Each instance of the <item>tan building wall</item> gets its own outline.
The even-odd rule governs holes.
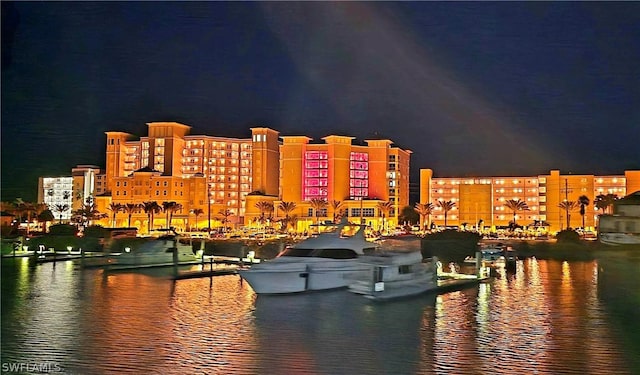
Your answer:
[[[526,202],[530,210],[517,212],[516,222],[521,225],[527,225],[537,221],[545,221],[550,225],[549,230],[555,232],[567,227],[567,212],[558,206],[565,200],[576,201],[583,195],[589,199],[589,205],[585,206],[584,225],[587,230],[595,230],[598,212],[592,203],[599,194],[614,194],[621,198],[627,194],[627,189],[640,186],[640,171],[625,171],[625,175],[605,176],[583,175],[562,175],[559,170],[552,170],[546,175],[512,177],[434,178],[432,169],[420,169],[420,203],[431,203],[435,205],[438,200],[450,200],[456,203],[457,207],[448,213],[447,225],[460,225],[465,222],[472,223],[471,212],[475,211],[476,202],[482,206],[484,226],[499,227],[507,226],[513,218],[513,212],[503,205],[510,199],[519,199]],[[569,212],[569,226],[575,228],[583,226],[579,206]],[[444,215],[437,208],[431,218],[438,225],[444,225]],[[491,201],[490,216],[485,206],[488,194],[485,187],[474,187],[477,185],[490,186]]]
[[[279,152],[278,132],[268,128],[251,128],[252,134],[253,149],[252,160],[253,166],[252,170],[253,188],[254,190],[263,192],[266,196],[278,196],[279,192],[279,180],[278,175],[280,159]]]
[[[492,187],[490,184],[466,184],[464,185],[459,185],[459,194],[458,221],[460,224],[467,223],[466,228],[477,228],[482,229],[486,226],[491,226],[491,219],[493,215],[492,204],[493,200]],[[479,223],[482,219],[482,222],[478,228]]]
[[[378,229],[382,224],[382,214],[377,206],[382,202],[391,202],[394,208],[385,219],[385,227],[397,225],[397,216],[401,209],[409,204],[409,175],[410,151],[391,146],[391,140],[367,140],[367,146],[351,144],[354,137],[332,135],[322,138],[325,143],[310,143],[311,139],[305,136],[281,136],[282,142],[280,149],[280,181],[281,201],[296,203],[301,221],[311,223],[315,221],[309,201],[313,198],[325,199],[329,202],[336,201],[343,203],[339,209],[357,223],[360,219]],[[330,205],[320,220],[333,220],[333,210]]]

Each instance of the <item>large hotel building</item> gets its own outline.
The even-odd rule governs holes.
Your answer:
[[[287,136],[267,127],[251,128],[251,138],[232,138],[204,135],[191,135],[189,126],[173,122],[148,123],[148,135],[140,137],[117,131],[106,132],[106,166],[103,171],[97,166],[82,165],[72,169],[72,177],[40,177],[38,201],[53,206],[66,203],[72,210],[79,209],[88,196],[93,198],[98,210],[109,216],[98,223],[104,226],[128,226],[128,214],[118,213],[112,223],[111,203],[130,204],[176,202],[183,207],[172,215],[172,225],[182,230],[221,226],[223,219],[235,227],[255,224],[262,214],[259,202],[271,202],[276,209],[268,215],[273,219],[281,219],[286,215],[277,208],[283,202],[295,202],[295,209],[287,214],[298,219],[297,230],[302,231],[318,221],[332,220],[334,215],[347,216],[353,222],[363,222],[377,229],[397,226],[400,210],[415,203],[409,201],[409,171],[411,151],[392,146],[393,141],[385,139],[366,140],[356,145],[353,137],[330,134],[317,143],[307,136]],[[585,227],[594,228],[598,213],[592,202],[599,194],[613,194],[622,197],[640,189],[640,170],[625,171],[624,175],[562,175],[555,169],[544,175],[509,177],[435,177],[431,169],[420,169],[420,203],[433,203],[435,208],[429,220],[440,227],[445,224],[444,212],[437,206],[437,201],[450,201],[456,204],[447,215],[447,226],[476,227],[479,222],[482,229],[492,230],[508,226],[514,215],[505,205],[506,200],[519,199],[527,203],[529,210],[517,212],[517,224],[544,223],[552,233],[567,226],[566,210],[557,207],[564,201],[575,201],[584,194],[592,203],[586,207]],[[147,214],[141,210],[132,214],[131,224],[144,233],[149,226]],[[582,227],[582,216],[574,210],[570,215],[570,227]],[[155,214],[154,227],[165,226],[166,215]],[[323,200],[328,203],[326,208],[313,207],[312,201]],[[70,211],[53,214],[66,220],[70,215]]]
[[[366,145],[354,145],[352,137],[332,135],[323,138],[324,143],[311,143],[312,139],[304,136],[280,136],[277,131],[267,128],[251,128],[251,138],[241,139],[189,134],[190,126],[171,122],[148,123],[148,135],[135,140],[131,134],[120,132],[107,132],[106,166],[105,175],[107,193],[95,197],[98,210],[107,213],[110,203],[177,202],[183,209],[174,214],[172,224],[179,228],[205,228],[211,219],[211,227],[218,226],[225,210],[232,215],[225,217],[234,225],[249,225],[261,216],[258,202],[265,201],[274,204],[273,220],[285,216],[276,209],[282,202],[294,202],[297,208],[287,215],[297,217],[299,231],[317,221],[332,220],[335,212],[330,205],[317,211],[311,205],[311,200],[339,201],[340,214],[350,216],[377,227],[381,225],[396,225],[399,208],[409,205],[409,171],[410,151],[391,146],[391,140],[366,140]],[[144,230],[147,226],[147,216],[143,211],[132,216],[132,225]],[[383,202],[391,202],[390,210],[385,211],[377,208]],[[191,212],[200,208],[204,213],[197,220]],[[123,214],[117,224],[125,224]]]

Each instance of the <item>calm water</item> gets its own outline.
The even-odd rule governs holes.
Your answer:
[[[299,374],[463,374],[518,373],[640,374],[640,291],[637,280],[640,270],[640,257],[614,256],[591,262],[568,262],[528,259],[521,262],[515,274],[504,274],[490,282],[462,291],[379,304],[344,291],[287,296],[257,296],[237,275],[172,282],[161,275],[126,273],[104,275],[102,270],[81,270],[73,263],[44,264],[30,268],[26,260],[2,260],[2,367],[23,363],[27,366],[44,363],[69,374],[145,373],[168,374]]]

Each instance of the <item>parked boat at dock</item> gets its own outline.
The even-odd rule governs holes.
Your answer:
[[[176,233],[172,233],[161,236],[157,238],[148,240],[136,248],[125,247],[121,253],[111,254],[108,259],[109,265],[136,266],[161,265],[168,265],[193,262],[198,261],[198,254],[194,253],[191,242],[180,242],[180,236]],[[174,258],[174,249],[176,253]]]
[[[479,244],[480,259],[481,265],[487,267],[515,267],[517,260],[517,256],[515,250],[510,246],[504,245],[500,243],[495,244]],[[467,256],[464,260],[464,264],[472,264],[477,265],[478,260],[477,256]]]
[[[358,225],[355,234],[348,236],[344,234],[345,229],[355,227],[348,224],[346,220],[335,227],[333,232],[322,233],[309,238],[287,248],[274,259],[255,265],[248,269],[242,269],[238,271],[241,277],[246,280],[257,294],[281,294],[341,288],[347,288],[349,281],[346,276],[355,272],[366,270],[368,266],[362,263],[359,258],[367,253],[373,253],[379,245],[365,239],[363,227]]]
[[[433,258],[423,261],[421,252],[395,253],[390,252],[364,256],[359,259],[367,268],[363,271],[349,275],[351,279],[349,290],[354,293],[359,294],[373,300],[386,300],[412,296],[436,289],[438,285],[437,259]]]

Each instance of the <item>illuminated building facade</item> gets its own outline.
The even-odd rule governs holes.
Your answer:
[[[47,205],[54,215],[56,220],[68,221],[71,217],[72,211],[79,209],[87,199],[104,193],[106,186],[106,177],[98,166],[90,165],[79,165],[71,169],[71,176],[55,177],[39,177],[37,203],[43,203]]]
[[[61,177],[39,177],[38,186],[38,195],[37,202],[46,204],[53,214],[56,220],[64,221],[68,221],[71,216],[73,201],[73,178],[70,176],[65,176]]]
[[[247,194],[257,190],[267,194],[277,194],[278,184],[278,132],[268,128],[252,128],[252,138],[244,139],[199,135],[189,135],[190,126],[172,122],[155,122],[148,124],[148,135],[135,140],[131,134],[120,132],[107,132],[106,171],[107,186],[110,194],[98,200],[98,210],[104,212],[111,203],[132,203],[137,204],[149,201],[161,202],[176,202],[183,208],[174,213],[172,224],[180,229],[208,227],[207,222],[219,219],[224,211],[231,215],[225,217],[233,224],[242,223],[245,212]],[[144,228],[149,216],[142,211],[133,215],[132,226]],[[204,212],[197,218],[191,213],[198,209]]]
[[[452,201],[456,205],[447,215],[447,226],[462,226],[475,227],[480,223],[481,228],[492,229],[508,226],[513,219],[513,211],[505,206],[505,202],[512,199],[526,202],[529,210],[516,212],[516,222],[520,225],[528,225],[537,221],[549,224],[549,231],[555,232],[567,227],[567,219],[572,228],[582,227],[583,218],[579,213],[579,209],[570,210],[568,219],[566,210],[558,206],[564,201],[577,201],[580,196],[586,196],[591,203],[585,207],[585,228],[592,230],[595,226],[598,213],[593,204],[595,197],[602,194],[612,194],[623,197],[629,192],[640,190],[640,171],[625,171],[625,175],[609,176],[579,175],[561,175],[559,170],[553,170],[547,175],[512,177],[476,177],[454,178],[434,178],[432,169],[420,169],[420,203],[432,203],[435,207],[430,219],[437,225],[444,226],[444,211],[437,205],[438,201]]]
[[[332,220],[336,210],[331,207],[331,202],[340,202],[339,211],[356,223],[360,220],[376,229],[381,229],[383,215],[385,228],[397,225],[398,213],[402,207],[409,205],[409,168],[411,151],[393,147],[391,140],[366,140],[366,145],[352,145],[354,137],[331,135],[321,139],[325,143],[310,143],[312,139],[305,136],[281,136],[282,142],[280,149],[280,201],[296,203],[295,215],[308,221],[319,220]],[[311,204],[315,198],[329,202],[328,207],[320,210],[317,216]],[[391,206],[387,213],[380,209],[379,204],[389,202]]]

